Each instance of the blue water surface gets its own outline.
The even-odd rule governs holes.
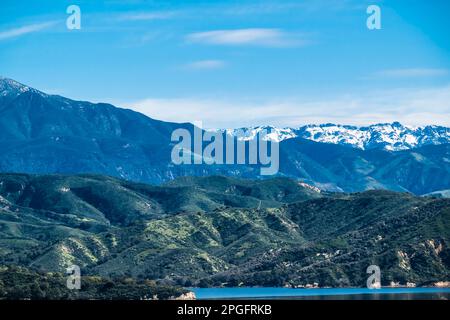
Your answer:
[[[358,288],[314,288],[310,289],[300,288],[261,287],[233,287],[231,288],[191,288],[198,299],[227,299],[250,298],[279,298],[325,296],[340,296],[386,294],[421,294],[444,293],[450,294],[450,288],[436,288],[432,287],[426,288],[382,288],[378,289]]]

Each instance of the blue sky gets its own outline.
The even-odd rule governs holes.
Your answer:
[[[280,126],[299,126],[304,124],[329,122],[363,125],[372,123],[398,121],[411,125],[438,124],[450,126],[450,18],[450,2],[446,0],[355,1],[351,0],[281,1],[93,1],[55,1],[49,0],[29,1],[1,0],[0,5],[0,74],[44,91],[83,100],[108,102],[142,112],[154,118],[171,121],[203,121],[205,127],[233,127],[268,124]],[[369,30],[366,26],[366,7],[376,3],[381,9],[382,30]],[[81,8],[81,30],[67,30],[66,25],[66,8],[73,3]]]

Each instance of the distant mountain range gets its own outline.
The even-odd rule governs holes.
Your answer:
[[[109,104],[77,101],[55,95],[49,95],[10,79],[0,78],[0,172],[46,173],[64,173],[68,174],[93,173],[109,175],[135,181],[159,184],[181,176],[196,176],[219,175],[248,178],[260,178],[258,165],[173,165],[170,158],[174,143],[169,140],[174,129],[183,128],[193,132],[194,125],[188,123],[180,124],[155,120],[134,111],[115,107]],[[333,125],[307,126],[296,129],[282,129],[272,128],[271,139],[280,141],[280,176],[291,177],[324,190],[353,192],[371,189],[386,189],[411,192],[419,195],[450,189],[450,149],[448,128],[433,126],[414,129],[395,123],[374,125],[366,128]],[[260,128],[246,129],[250,139]]]
[[[251,140],[260,132],[264,130],[269,133],[266,138],[273,141],[280,142],[284,140],[298,137],[318,142],[329,143],[350,146],[363,150],[376,149],[383,149],[391,151],[397,151],[411,149],[429,145],[437,145],[450,143],[450,128],[432,125],[421,127],[414,127],[404,126],[398,122],[391,123],[377,124],[364,127],[331,124],[311,125],[307,125],[297,128],[279,128],[270,126],[250,127],[246,128],[222,130],[222,131],[237,137],[242,140]]]
[[[171,132],[181,127],[193,133],[195,126],[154,120],[139,113],[102,103],[95,104],[44,93],[4,77],[0,83],[0,297],[42,295],[40,287],[35,285],[37,271],[54,272],[50,275],[39,273],[58,296],[65,294],[60,276],[68,265],[76,264],[81,267],[92,287],[87,296],[97,298],[129,292],[132,297],[140,297],[143,291],[155,292],[164,297],[176,296],[185,291],[166,286],[330,286],[335,287],[364,286],[367,278],[366,268],[373,263],[381,267],[383,285],[414,283],[421,286],[448,280],[450,275],[449,227],[450,151],[448,129],[439,127],[406,128],[397,123],[352,129],[346,126],[323,125],[284,130],[274,128],[269,138],[280,141],[280,175],[267,179],[260,176],[258,165],[175,165],[171,163]],[[110,291],[112,279],[140,279]],[[261,128],[247,129],[249,139]],[[351,136],[365,136],[353,144]]]

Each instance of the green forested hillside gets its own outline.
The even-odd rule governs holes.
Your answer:
[[[18,174],[0,174],[0,265],[20,265],[34,270],[63,272],[68,265],[76,264],[80,266],[84,275],[99,276],[106,279],[129,277],[136,279],[151,279],[159,283],[186,286],[233,286],[238,285],[303,286],[316,283],[320,286],[364,286],[367,278],[366,269],[371,264],[379,264],[382,274],[382,284],[414,282],[418,285],[431,285],[438,281],[448,281],[450,277],[450,200],[385,191],[372,191],[350,194],[321,192],[305,184],[282,178],[253,181],[219,177],[183,178],[162,186],[153,186],[128,182],[108,177],[92,175],[65,176],[61,175],[38,176]]]
[[[140,281],[130,278],[107,279],[96,276],[85,276],[81,278],[81,290],[69,290],[66,285],[67,277],[59,273],[50,273],[38,272],[22,267],[10,266],[8,267],[0,267],[0,299],[21,300],[25,299],[40,300],[46,299],[57,300],[70,300],[79,299],[88,300],[92,299],[113,300],[170,299],[178,298],[187,292],[187,290],[170,286],[157,285],[154,281],[146,280]]]

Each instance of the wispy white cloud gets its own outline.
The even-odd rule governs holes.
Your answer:
[[[225,66],[225,62],[221,60],[199,60],[201,61],[196,61],[189,63],[184,66],[185,69],[194,70],[206,70],[219,69],[224,67]]]
[[[375,72],[375,76],[381,77],[398,78],[408,78],[429,77],[440,76],[447,75],[450,71],[446,69],[430,68],[408,68],[406,69],[395,69],[383,70],[376,73]]]
[[[282,12],[291,11],[300,11],[310,13],[310,12],[325,11],[336,11],[354,9],[352,10],[360,9],[364,6],[353,0],[316,0],[312,1],[261,1],[245,3],[243,2],[236,5],[227,6],[226,8],[222,8],[221,12],[225,14],[238,15],[272,14]]]
[[[39,23],[26,25],[21,27],[5,30],[0,30],[0,40],[8,39],[22,36],[28,34],[38,32],[51,27],[55,25],[59,21],[48,21],[50,22]]]
[[[123,21],[142,21],[163,20],[168,19],[173,17],[178,13],[174,11],[170,11],[152,12],[143,11],[141,12],[132,12],[124,14],[122,14],[118,16],[118,20]]]
[[[450,85],[442,87],[418,89],[402,89],[344,95],[326,99],[307,100],[294,98],[273,99],[269,101],[237,101],[214,99],[181,98],[175,99],[148,99],[124,104],[128,107],[156,119],[177,122],[203,121],[205,128],[228,128],[255,125],[269,124],[279,126],[290,126],[294,127],[310,123],[334,123],[360,125],[366,125],[376,123],[398,121],[407,125],[417,126],[431,124],[450,126]]]
[[[186,41],[193,43],[197,43],[219,45],[252,45],[261,46],[278,47],[302,45],[306,44],[308,42],[297,34],[291,34],[279,29],[263,28],[251,28],[247,29],[217,30],[187,34]]]

